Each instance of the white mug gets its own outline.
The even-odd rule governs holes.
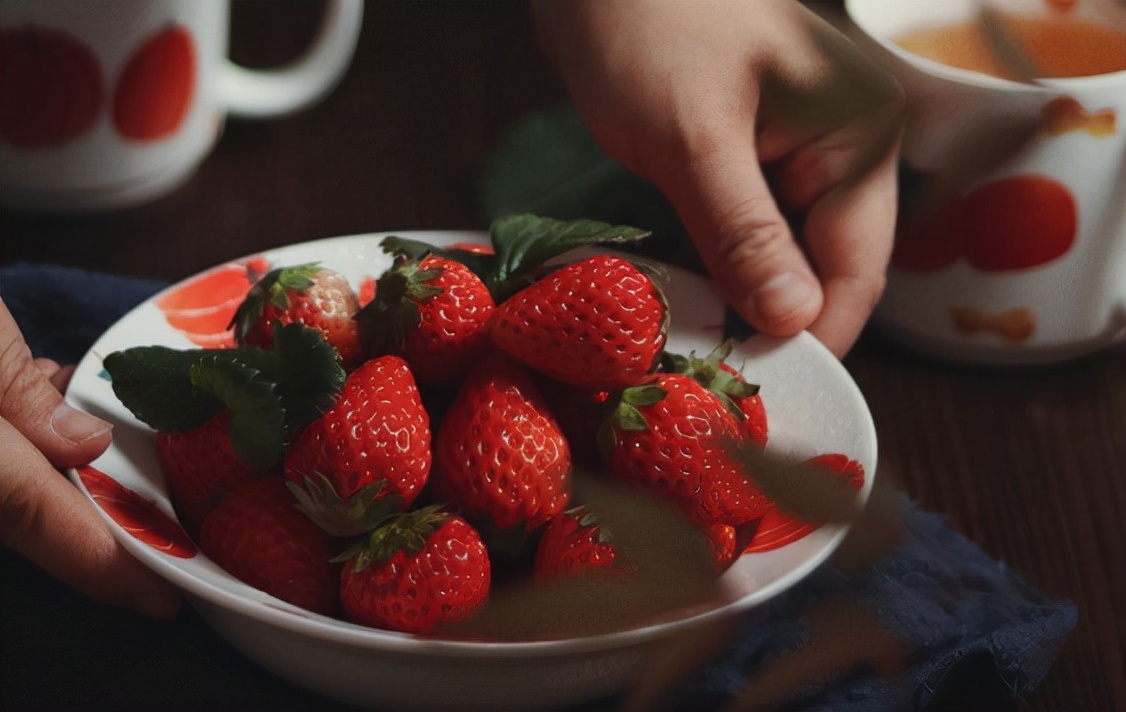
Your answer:
[[[331,91],[349,66],[358,39],[363,11],[361,0],[329,0],[320,31],[302,56],[288,65],[267,71],[239,67],[228,60],[229,0],[0,0],[0,200],[6,207],[59,211],[112,209],[136,205],[168,194],[188,179],[218,139],[226,116],[261,118],[280,116],[311,106]]]
[[[948,66],[906,51],[894,40],[911,31],[974,19],[977,0],[846,0],[845,8],[857,41],[895,74],[905,89],[909,109],[901,163],[906,175],[897,240],[884,296],[875,313],[873,323],[899,341],[940,357],[979,363],[1013,364],[1055,362],[1080,356],[1120,340],[1126,332],[1126,71],[1023,82]],[[912,188],[946,186],[924,212],[913,213]],[[1013,13],[1049,13],[1043,0],[1010,0]],[[1073,7],[1081,17],[1087,8],[1082,1]]]

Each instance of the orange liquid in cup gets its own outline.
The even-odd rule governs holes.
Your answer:
[[[1012,17],[1006,19],[1006,25],[1045,77],[1059,78],[1097,75],[1126,70],[1126,34],[1083,19],[1050,16],[1046,17]],[[895,42],[908,51],[931,60],[950,66],[1003,78],[1016,79],[1004,66],[991,49],[982,29],[974,20],[917,30],[895,38]]]

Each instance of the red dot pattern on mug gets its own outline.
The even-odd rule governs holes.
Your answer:
[[[1065,255],[1075,241],[1078,224],[1078,213],[1075,198],[1065,185],[1045,175],[1019,175],[1002,178],[982,185],[965,194],[948,200],[921,214],[905,214],[899,222],[891,264],[901,269],[916,272],[935,271],[962,259],[980,271],[993,272],[1025,269],[1044,265]]]
[[[32,25],[0,29],[0,140],[20,149],[41,150],[64,145],[92,131],[104,109],[110,106],[113,129],[129,141],[144,142],[163,140],[176,134],[183,124],[196,91],[197,61],[194,40],[185,28],[172,24],[162,27],[139,44],[128,57],[108,96],[104,69],[95,53],[78,38],[64,31]]]

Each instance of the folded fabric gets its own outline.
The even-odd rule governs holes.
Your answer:
[[[846,601],[870,611],[881,627],[903,643],[909,654],[893,676],[862,669],[805,684],[787,709],[854,711],[873,710],[950,709],[988,705],[992,710],[1012,705],[1042,680],[1066,635],[1076,626],[1077,612],[1073,604],[1049,599],[946,525],[940,516],[922,511],[912,502],[903,500],[904,534],[901,543],[874,565],[850,574],[827,564],[785,594],[743,616],[733,640],[715,661],[695,671],[668,694],[668,708],[692,712],[721,708],[760,666],[810,642],[809,614],[825,601]],[[16,319],[34,355],[75,362],[111,323],[163,286],[162,282],[94,273],[66,267],[20,263],[0,267],[0,296]]]

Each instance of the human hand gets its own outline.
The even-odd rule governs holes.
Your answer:
[[[654,182],[670,199],[726,301],[759,331],[786,336],[807,328],[840,357],[851,347],[882,293],[894,230],[897,197],[896,172],[904,100],[899,86],[828,24],[794,0],[711,0],[701,4],[676,0],[539,0],[532,6],[545,51],[557,62],[577,109],[602,148],[625,167]],[[789,224],[800,225],[796,240]]]
[[[173,586],[134,559],[115,539],[87,499],[54,468],[87,463],[103,452],[111,442],[111,425],[66,404],[61,394],[73,370],[46,359],[34,359],[6,305],[0,299],[0,453],[0,542],[30,559],[51,574],[97,600],[129,607],[158,618],[174,618],[181,598]]]

